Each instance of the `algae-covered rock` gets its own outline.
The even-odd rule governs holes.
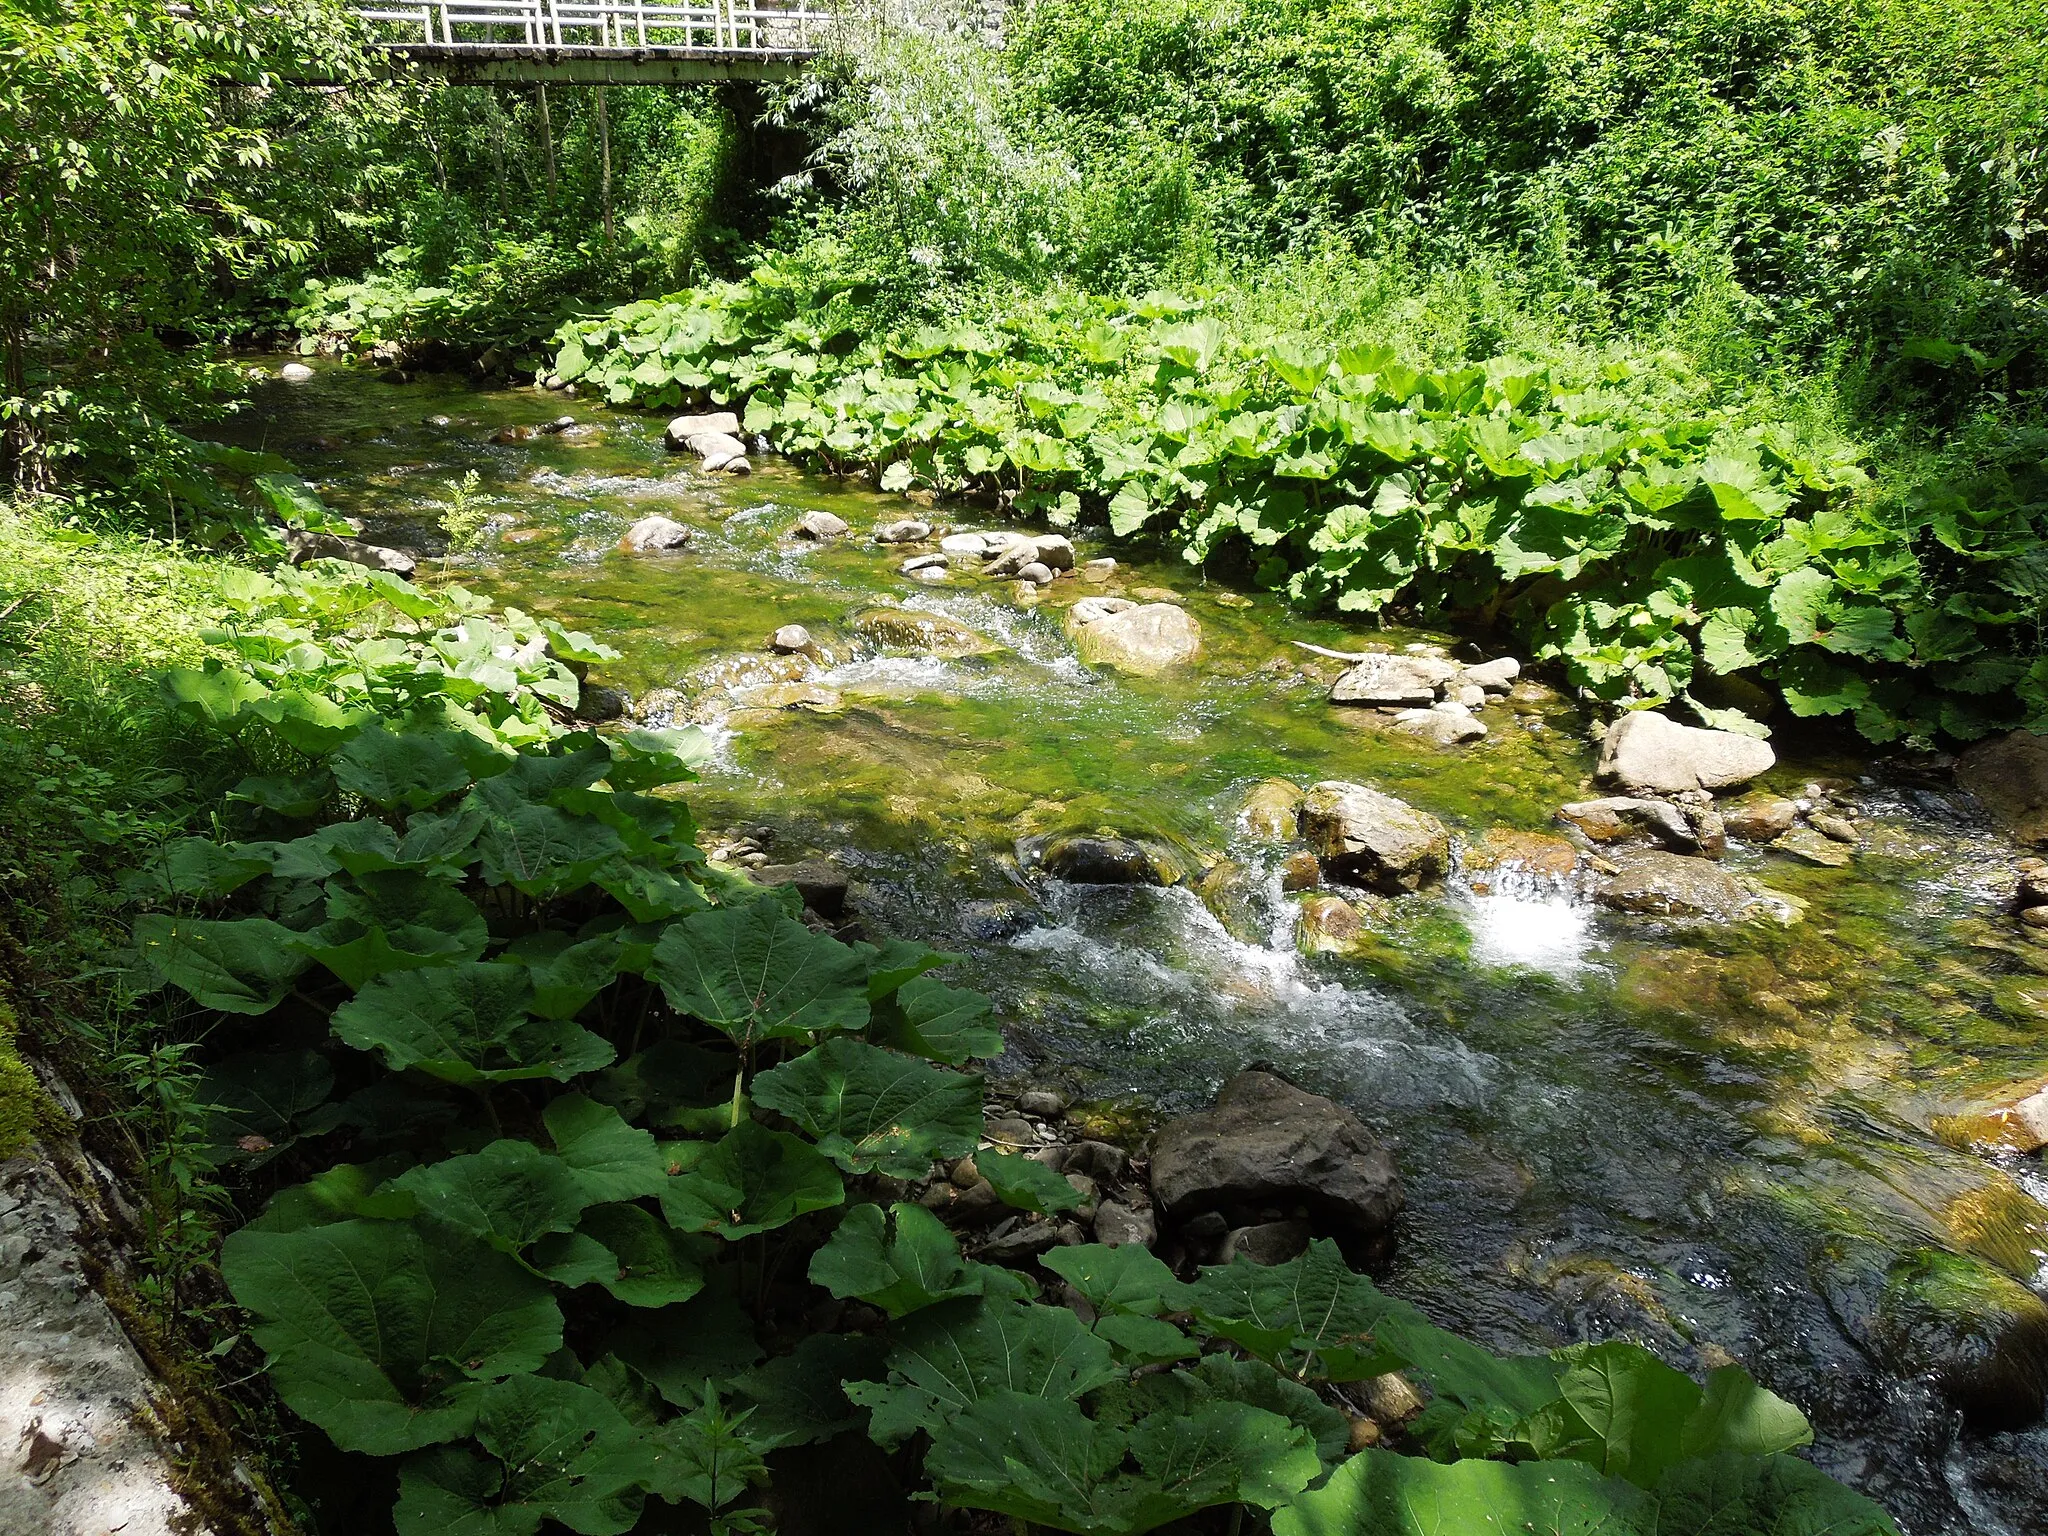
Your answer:
[[[1769,845],[1772,850],[1782,853],[1803,863],[1818,867],[1845,868],[1852,862],[1853,856],[1848,848],[1809,826],[1800,826],[1773,840]]]
[[[2037,844],[2048,841],[2048,737],[2023,730],[2017,730],[1972,746],[1959,757],[1955,770],[1958,783],[1981,802],[1999,823],[2022,841]]]
[[[1142,676],[1154,675],[1193,661],[1200,653],[1202,641],[1199,622],[1182,608],[1168,603],[1138,604],[1126,599],[1100,597],[1083,599],[1067,611],[1066,628],[1082,660]]]
[[[1304,790],[1285,779],[1269,779],[1255,786],[1247,795],[1240,812],[1240,822],[1253,837],[1276,843],[1290,841],[1298,835],[1300,806],[1304,797]]]
[[[1223,859],[1214,864],[1196,883],[1194,888],[1208,910],[1232,937],[1242,943],[1259,944],[1265,936],[1259,903],[1261,881],[1245,866],[1232,859]]]
[[[1296,945],[1304,954],[1341,953],[1353,948],[1364,932],[1364,922],[1358,911],[1350,902],[1334,895],[1309,895],[1297,903]]]
[[[960,621],[943,614],[903,609],[878,608],[861,611],[852,622],[852,632],[871,643],[886,648],[917,651],[948,659],[987,654],[1000,649],[996,643]]]
[[[1607,843],[1642,835],[1663,847],[1689,853],[1698,849],[1700,840],[1678,807],[1665,801],[1631,797],[1612,797],[1566,804],[1557,811],[1559,819],[1571,825],[1594,842]]]
[[[1181,882],[1185,874],[1173,856],[1138,839],[1108,833],[1088,832],[1057,832],[1018,840],[1017,851],[1020,865],[1075,884],[1172,886]]]
[[[1873,1310],[1859,1319],[1878,1352],[1902,1374],[1930,1374],[1942,1392],[1976,1429],[2023,1428],[2041,1417],[2048,1394],[2048,1307],[2032,1291],[1986,1262],[1934,1248],[1919,1248],[1902,1255],[1888,1268]]]
[[[1595,889],[1596,900],[1612,908],[1633,913],[1730,921],[1741,916],[1760,899],[1750,889],[1706,859],[1651,849],[1629,849],[1616,856],[1617,872]]]
[[[1494,827],[1462,851],[1460,862],[1468,886],[1475,894],[1488,895],[1501,880],[1522,876],[1558,885],[1574,877],[1582,860],[1578,849],[1564,838],[1546,834]]]
[[[667,517],[652,515],[632,523],[620,541],[620,549],[632,553],[667,552],[685,547],[693,536],[690,528]]]
[[[1742,841],[1768,843],[1790,831],[1796,823],[1799,808],[1793,801],[1780,797],[1770,797],[1759,800],[1746,802],[1729,808],[1722,813],[1727,834]]]
[[[1389,893],[1415,891],[1444,877],[1450,862],[1450,836],[1441,822],[1393,797],[1361,785],[1330,780],[1311,787],[1299,811],[1301,835],[1320,858],[1324,871],[1331,879]]]

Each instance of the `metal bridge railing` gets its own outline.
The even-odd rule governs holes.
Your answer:
[[[803,0],[705,0],[699,4],[646,4],[631,0],[425,0],[416,4],[356,8],[356,16],[391,27],[389,42],[442,49],[587,49],[610,50],[685,49],[736,55],[763,55],[811,52],[821,47],[836,15],[830,10]]]

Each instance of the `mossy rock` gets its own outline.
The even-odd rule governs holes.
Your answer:
[[[11,1158],[22,1152],[56,1112],[40,1082],[15,1049],[17,1018],[9,1005],[0,1000],[0,1160]]]
[[[1888,1267],[1870,1324],[1871,1341],[1903,1373],[1932,1375],[1944,1395],[1979,1429],[2018,1429],[2040,1418],[2048,1398],[2048,1305],[2023,1285],[1985,1261],[1932,1248],[1918,1248],[1905,1253]]]

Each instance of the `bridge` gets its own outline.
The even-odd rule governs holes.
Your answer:
[[[817,54],[839,17],[820,0],[703,0],[682,4],[650,4],[632,0],[420,0],[416,3],[358,6],[353,13],[375,25],[382,44],[393,56],[459,84],[659,84],[718,81],[771,81],[789,77]]]

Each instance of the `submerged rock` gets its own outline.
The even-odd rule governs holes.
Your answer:
[[[2040,1418],[2048,1398],[2048,1306],[2030,1290],[1985,1261],[1933,1248],[1919,1248],[1899,1257],[1885,1270],[1872,1295],[1869,1281],[1831,1277],[1830,1299],[1852,1332],[1901,1375],[1928,1375],[1975,1429],[2019,1429]]]
[[[659,553],[681,549],[689,543],[693,532],[690,528],[664,516],[655,515],[639,519],[628,528],[619,543],[619,549],[633,553]]]
[[[2024,843],[2037,844],[2048,842],[2048,737],[2016,729],[2003,736],[1977,743],[1961,754],[1954,769],[1957,782],[1984,805],[1996,821]]]
[[[1809,826],[1799,826],[1768,844],[1772,850],[1817,867],[1844,868],[1852,863],[1853,856],[1848,848]]]
[[[1775,754],[1766,741],[1732,732],[1684,726],[1650,710],[1626,714],[1610,726],[1603,741],[1596,776],[1632,787],[1671,793],[1694,789],[1713,789],[1743,784],[1769,770],[1775,764]]]
[[[1559,884],[1576,875],[1582,859],[1578,849],[1564,838],[1541,833],[1494,827],[1463,851],[1460,862],[1468,886],[1475,894],[1488,895],[1504,878],[1518,873]]]
[[[1298,903],[1295,939],[1296,947],[1304,954],[1341,953],[1351,949],[1364,932],[1363,917],[1350,902],[1333,895],[1309,895]]]
[[[1119,564],[1112,556],[1089,560],[1080,570],[1081,579],[1092,585],[1105,584],[1113,579]]]
[[[1760,899],[1752,891],[1707,859],[1650,849],[1629,849],[1616,856],[1617,871],[1594,890],[1595,898],[1604,905],[1624,911],[1658,916],[1695,917],[1724,921],[1735,920]]]
[[[1299,786],[1282,779],[1269,779],[1255,786],[1247,795],[1240,812],[1240,822],[1252,836],[1271,842],[1291,842],[1299,833],[1299,814],[1304,792]]]
[[[1935,1118],[1932,1127],[1936,1135],[1955,1146],[2003,1147],[2026,1155],[2048,1147],[2048,1084],[2043,1084],[2028,1092],[2016,1093],[2006,1101],[1968,1114]]]
[[[731,689],[731,700],[734,708],[769,710],[800,709],[816,713],[836,713],[844,709],[844,700],[837,691],[816,685],[790,682],[754,684]]]
[[[1025,838],[1017,843],[1020,866],[1040,869],[1046,874],[1075,884],[1171,886],[1180,882],[1184,874],[1175,860],[1139,840],[1111,834],[1064,832]]]
[[[1333,685],[1329,696],[1332,703],[1384,707],[1425,706],[1435,702],[1438,689],[1460,670],[1453,664],[1437,658],[1390,653],[1370,656],[1343,673]]]
[[[1394,715],[1386,728],[1394,732],[1416,737],[1440,748],[1444,748],[1487,737],[1488,727],[1473,715],[1469,707],[1459,702],[1442,702],[1426,708],[1403,709]]]
[[[849,532],[849,525],[842,519],[833,514],[820,510],[812,510],[804,514],[791,529],[792,536],[819,541],[823,541],[841,537]]]
[[[918,651],[948,659],[992,653],[1001,647],[962,622],[945,615],[905,609],[876,608],[860,612],[852,622],[852,631],[872,644],[890,648]]]
[[[1450,865],[1449,833],[1437,819],[1369,787],[1338,781],[1328,781],[1310,787],[1299,811],[1301,836],[1318,855],[1325,873],[1333,880],[1391,893],[1417,890],[1442,878]]]
[[[277,377],[287,382],[300,383],[312,380],[315,376],[315,372],[310,366],[294,361],[283,364],[277,371]]]
[[[1082,659],[1137,675],[1151,676],[1194,661],[1200,654],[1202,640],[1199,622],[1182,608],[1169,604],[1140,605],[1128,599],[1090,596],[1069,608],[1065,626]]]
[[[769,648],[779,654],[815,654],[816,648],[814,640],[807,628],[798,624],[780,626],[770,638]]]
[[[1172,1220],[1183,1221],[1205,1212],[1219,1212],[1228,1220],[1259,1220],[1265,1208],[1300,1209],[1316,1229],[1337,1236],[1354,1255],[1379,1254],[1391,1246],[1391,1224],[1404,1205],[1401,1183],[1391,1154],[1351,1111],[1326,1098],[1305,1091],[1268,1072],[1248,1069],[1227,1081],[1213,1109],[1171,1121],[1153,1138],[1151,1165],[1153,1194]]]

